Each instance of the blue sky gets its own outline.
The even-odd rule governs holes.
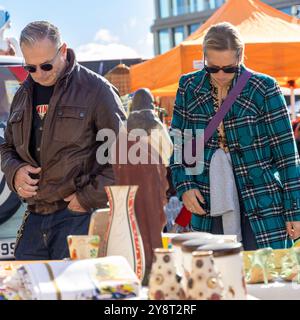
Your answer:
[[[49,20],[60,28],[63,38],[71,48],[74,48],[79,59],[83,60],[94,59],[101,59],[138,57],[149,58],[153,56],[153,38],[150,28],[153,23],[154,17],[154,0],[50,0],[0,0],[0,5],[10,12],[11,15],[12,27],[6,35],[18,38],[21,30],[28,23],[35,20]]]

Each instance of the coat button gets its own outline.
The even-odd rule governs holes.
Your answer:
[[[266,208],[270,207],[273,202],[273,199],[271,197],[267,196],[263,196],[263,198],[262,196],[258,202],[259,209],[260,208]]]
[[[249,172],[250,175],[252,179],[259,178],[261,178],[263,175],[263,170],[260,168],[252,168],[254,169],[250,169]]]
[[[252,144],[253,142],[253,137],[250,135],[242,135],[244,136],[239,136],[239,142],[241,146],[248,146]]]
[[[83,118],[84,116],[84,112],[81,112],[80,114],[80,118]]]
[[[63,115],[63,111],[58,111],[58,115],[61,116]]]

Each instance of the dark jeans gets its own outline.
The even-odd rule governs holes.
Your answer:
[[[242,238],[242,242],[244,250],[256,250],[257,248],[256,240],[251,227],[249,220],[249,218],[242,213],[241,214],[241,224]],[[215,234],[224,234],[223,227],[222,218],[221,216],[219,217],[214,217],[213,220],[212,233]]]
[[[67,241],[67,235],[87,235],[90,221],[91,213],[76,213],[67,208],[48,215],[41,215],[33,213],[30,213],[23,225],[22,235],[16,245],[15,256],[16,260],[60,260],[65,258],[69,258],[69,253]]]

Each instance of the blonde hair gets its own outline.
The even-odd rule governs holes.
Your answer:
[[[244,48],[245,46],[241,36],[237,28],[230,23],[226,22],[219,23],[214,25],[210,28],[205,36],[203,43],[203,51],[205,56],[208,50],[218,50],[216,51],[232,50],[237,52],[237,56],[241,60],[243,60],[244,52]]]

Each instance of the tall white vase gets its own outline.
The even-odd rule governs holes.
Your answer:
[[[142,239],[136,218],[134,206],[135,198],[138,186],[107,186],[105,189],[109,200],[111,217],[108,231],[107,256],[121,256],[125,257],[140,280],[142,281],[145,273],[145,257]]]

